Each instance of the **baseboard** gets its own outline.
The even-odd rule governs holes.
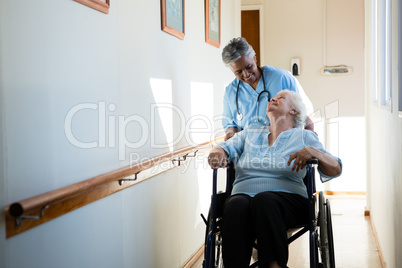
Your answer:
[[[323,191],[325,195],[358,195],[365,196],[366,194],[366,192],[362,191]]]
[[[376,243],[378,250],[380,258],[382,268],[386,268],[386,265],[382,252],[377,235],[375,227],[372,220],[371,214],[369,210],[366,210],[365,212],[365,216],[367,211],[370,218],[371,225],[376,242]]]
[[[197,252],[192,255],[182,267],[183,268],[191,268],[202,255],[203,255],[204,251],[204,245],[202,245],[197,251]]]

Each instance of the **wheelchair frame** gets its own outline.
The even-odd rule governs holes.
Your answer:
[[[309,232],[309,240],[310,268],[335,268],[335,259],[333,239],[331,214],[330,203],[328,199],[324,200],[324,196],[323,192],[319,192],[317,197],[315,182],[315,169],[313,165],[319,162],[315,159],[310,159],[306,167],[307,173],[304,179],[307,190],[309,201],[309,222],[304,225],[295,227],[296,231],[288,237],[288,245],[307,232]],[[226,180],[226,191],[217,193],[217,169],[213,169],[213,183],[212,188],[211,204],[208,215],[208,219],[201,215],[207,227],[206,229],[203,268],[223,268],[222,253],[222,238],[220,233],[224,202],[231,192],[235,174],[233,163],[230,163],[227,169]],[[258,260],[248,266],[251,268],[258,267]],[[317,198],[318,200],[318,212],[317,209]]]

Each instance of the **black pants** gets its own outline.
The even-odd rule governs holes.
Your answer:
[[[252,252],[253,242],[257,239],[258,258],[260,263],[259,267],[267,267],[271,261],[277,261],[281,267],[287,267],[288,256],[287,229],[303,224],[308,223],[308,200],[299,195],[281,192],[262,192],[253,197],[241,194],[232,196],[228,198],[224,206],[222,232],[223,252],[224,268],[244,268],[249,266]]]

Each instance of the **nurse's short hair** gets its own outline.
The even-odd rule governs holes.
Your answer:
[[[233,63],[240,59],[243,56],[249,56],[252,58],[254,57],[256,53],[251,45],[249,45],[245,38],[241,37],[236,37],[238,38],[234,38],[223,48],[222,55],[222,59],[224,64],[228,67]]]
[[[291,104],[294,110],[296,110],[298,113],[295,117],[294,127],[296,128],[300,127],[304,127],[307,117],[306,107],[303,101],[302,96],[298,93],[286,89],[282,91],[288,93],[291,97]]]

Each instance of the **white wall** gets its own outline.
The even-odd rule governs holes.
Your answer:
[[[5,177],[5,163],[4,158],[3,149],[5,145],[3,133],[4,126],[3,125],[3,116],[4,112],[3,105],[1,105],[0,108],[0,164],[0,178],[6,178]],[[0,267],[5,267],[5,225],[3,214],[1,214],[0,225]],[[5,203],[5,179],[0,179],[0,204],[3,206]],[[0,100],[4,99],[3,98],[3,93],[2,86],[0,86]],[[0,68],[0,80],[2,79],[1,70]],[[2,58],[0,52],[0,63]],[[0,21],[0,28],[1,26],[1,19]],[[0,35],[0,41],[1,39],[1,33]]]
[[[392,78],[391,85],[392,102],[390,107],[381,105],[377,102],[373,102],[372,97],[373,81],[372,68],[374,61],[372,50],[373,48],[371,40],[372,36],[372,0],[365,0],[366,29],[365,33],[366,59],[367,63],[366,70],[367,83],[366,88],[367,124],[367,146],[368,150],[367,163],[369,208],[371,212],[371,219],[376,230],[381,250],[387,268],[396,268],[402,266],[402,232],[400,227],[402,224],[402,216],[401,211],[402,201],[401,197],[402,189],[402,170],[401,166],[402,160],[402,144],[401,140],[402,134],[402,120],[400,111],[398,116],[398,100],[400,92],[398,92],[399,79],[398,68],[400,57],[398,54],[398,31],[400,31],[398,23],[398,10],[400,1],[395,0],[391,1],[392,5],[392,70],[391,74]],[[377,74],[377,80],[380,74]]]
[[[233,78],[221,62],[221,50],[204,43],[204,1],[186,1],[186,36],[182,41],[160,30],[160,1],[111,0],[110,14],[106,15],[73,1],[52,0],[26,1],[6,1],[0,0],[0,37],[1,159],[0,202],[1,206],[105,173],[130,164],[130,159],[156,156],[172,149],[167,144],[179,138],[172,148],[180,148],[190,143],[181,134],[182,126],[201,111],[210,120],[221,113],[224,86]],[[4,238],[4,214],[0,219],[1,233],[0,242],[0,267],[178,267],[200,247],[204,237],[204,227],[199,216],[200,212],[206,213],[209,202],[210,171],[197,168],[191,161],[187,170],[176,169],[101,200],[9,239]],[[222,45],[240,32],[240,1],[222,0]],[[92,105],[94,109],[79,110],[72,119],[72,133],[81,143],[99,142],[95,148],[84,149],[73,145],[66,135],[65,120],[71,109],[80,104]],[[152,104],[160,105],[170,101],[178,110],[159,109],[153,117]],[[124,127],[116,127],[119,119],[125,120],[134,119]],[[98,121],[102,116],[106,119],[105,129],[113,131],[110,135]],[[132,148],[118,145],[127,139]],[[220,124],[216,120],[212,122],[212,128],[217,128]],[[207,137],[203,134],[190,136],[199,139]],[[196,99],[202,90],[205,99]],[[161,148],[152,145],[153,139]]]
[[[324,1],[320,0],[296,1],[271,1],[243,0],[242,5],[264,5],[264,57],[262,63],[290,70],[290,58],[297,57],[301,59],[301,75],[297,77],[312,102],[316,112],[314,116],[316,131],[328,150],[342,159],[343,163],[343,176],[325,185],[325,189],[333,191],[350,191],[358,192],[366,190],[365,135],[364,70],[364,0],[347,1],[327,0],[326,29],[326,65],[336,65],[345,64],[353,68],[353,73],[346,76],[327,77],[320,74],[320,70],[324,65]]]

